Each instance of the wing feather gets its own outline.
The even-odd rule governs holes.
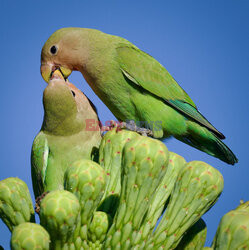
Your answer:
[[[196,106],[192,100],[182,88],[178,84],[165,68],[157,61],[152,57],[139,49],[133,45],[121,44],[117,49],[117,59],[121,70],[124,75],[128,80],[141,87],[145,90],[149,92],[156,97],[164,101],[164,102],[180,112],[184,115],[200,124],[208,129],[218,136],[221,139],[225,139],[224,135],[215,128],[198,110]]]
[[[45,134],[41,131],[36,137],[34,141],[32,146],[31,159],[31,168],[32,178],[33,188],[35,195],[36,198],[41,195],[44,191],[44,185],[46,176],[46,172],[48,163],[49,149],[47,140]]]

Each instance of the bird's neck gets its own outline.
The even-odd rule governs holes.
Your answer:
[[[47,133],[60,136],[67,136],[78,133],[84,129],[85,127],[85,122],[76,114],[70,115],[72,116],[67,116],[63,119],[56,119],[53,115],[49,115],[51,114],[45,112],[42,128],[41,130]]]

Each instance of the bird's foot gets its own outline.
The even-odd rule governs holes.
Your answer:
[[[153,134],[153,131],[147,128],[138,127],[135,122],[136,121],[130,120],[129,120],[125,122],[121,122],[119,126],[119,128],[121,128],[128,129],[128,130],[136,132],[143,136],[151,136],[152,138]]]
[[[35,203],[35,211],[38,215],[40,212],[40,205],[43,198],[44,200],[44,197],[50,192],[48,191],[46,192],[43,193],[43,194],[36,198]]]
[[[115,128],[119,127],[120,123],[113,120],[110,120],[108,125],[102,126],[101,129],[102,135],[106,132],[107,132]]]

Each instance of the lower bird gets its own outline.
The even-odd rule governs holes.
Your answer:
[[[41,130],[35,138],[33,143],[31,157],[31,167],[33,187],[36,198],[40,196],[45,192],[51,191],[59,189],[64,189],[64,174],[66,170],[74,161],[82,159],[93,159],[97,154],[101,138],[100,130],[96,125],[93,130],[92,124],[98,124],[98,116],[95,108],[84,94],[72,84],[65,81],[59,71],[56,71],[43,93],[44,118]]]
[[[73,70],[80,71],[93,90],[119,121],[133,121],[151,129],[153,137],[161,139],[173,136],[177,139],[211,155],[218,158],[226,163],[234,165],[238,160],[233,153],[221,140],[225,138],[223,134],[216,129],[198,110],[195,104],[185,91],[183,90],[169,73],[160,63],[151,56],[141,50],[125,39],[117,36],[110,35],[94,29],[78,28],[63,28],[53,33],[43,46],[41,54],[41,73],[45,81],[48,82],[54,71],[58,69],[63,75],[66,80]]]

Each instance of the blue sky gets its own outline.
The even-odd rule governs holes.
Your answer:
[[[1,134],[0,155],[1,163],[0,179],[16,176],[25,181],[31,190],[30,161],[30,153],[33,140],[41,127],[43,116],[42,93],[46,85],[40,75],[40,52],[43,44],[52,33],[59,28],[72,26],[94,28],[126,38],[151,55],[164,65],[195,102],[204,115],[212,124],[226,135],[226,144],[230,146],[239,159],[239,163],[233,167],[222,162],[173,139],[165,142],[169,149],[185,157],[187,161],[196,160],[205,161],[218,169],[224,177],[225,183],[224,191],[216,205],[203,217],[208,227],[207,243],[210,244],[222,215],[237,206],[240,199],[249,200],[248,176],[249,176],[248,158],[249,125],[248,104],[249,82],[248,78],[249,60],[249,2],[245,0],[234,1],[228,0],[210,0],[206,1],[192,0],[124,1],[75,1],[58,0],[50,1],[14,1],[0,0],[0,25],[1,29],[0,50],[1,59],[0,64],[1,80],[0,103],[0,128]],[[113,119],[112,115],[86,84],[80,73],[74,72],[70,78],[73,83],[84,91],[97,107],[102,121]],[[0,244],[8,250],[9,246],[10,234],[6,226],[0,221]]]

